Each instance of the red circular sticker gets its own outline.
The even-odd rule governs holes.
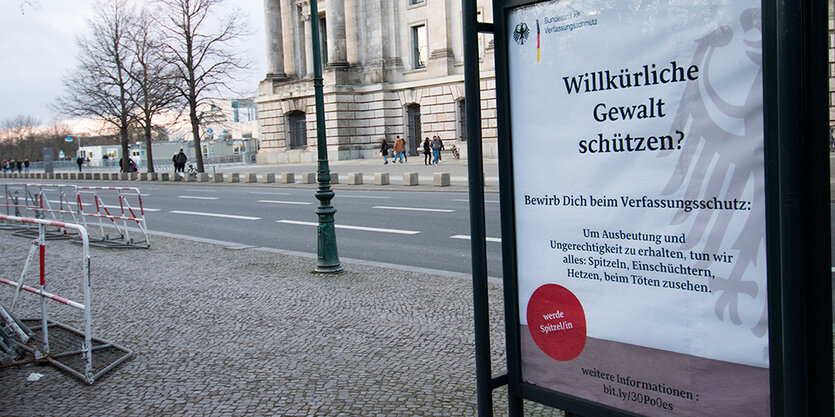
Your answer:
[[[582,351],[586,342],[586,323],[585,314],[580,302],[574,294],[564,287],[554,284],[546,284],[536,289],[528,302],[527,311],[527,320],[530,333],[537,346],[550,357],[559,361],[569,361],[577,357]]]

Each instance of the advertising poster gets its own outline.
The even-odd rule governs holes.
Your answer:
[[[507,16],[509,81],[521,350],[523,382],[647,416],[764,416],[770,413],[764,186],[762,28],[759,1],[577,1],[544,1],[511,10]]]

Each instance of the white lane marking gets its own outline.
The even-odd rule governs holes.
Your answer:
[[[154,212],[158,212],[162,209],[148,208],[143,208],[144,211]],[[120,207],[118,206],[106,205],[102,206],[108,208],[120,209]],[[49,200],[50,203],[60,204],[62,202],[55,200]],[[66,204],[75,206],[78,203],[70,202],[66,202]],[[138,211],[139,211],[139,207],[135,206],[132,206],[133,210]],[[94,205],[94,203],[88,203],[88,205]],[[127,207],[124,208],[127,210]]]
[[[465,235],[452,235],[454,236],[450,236],[450,238],[455,239],[467,240],[471,240],[471,236]],[[486,237],[485,240],[489,242],[494,242],[501,243],[501,238],[490,237]]]
[[[419,231],[406,230],[390,229],[357,226],[343,225],[335,224],[333,227],[341,229],[355,230],[377,232],[386,233],[401,234],[412,235],[420,233]],[[315,222],[308,222],[289,220],[278,220],[275,222],[279,223],[301,225],[314,226],[318,226],[319,224]]]
[[[384,196],[360,196],[346,195],[340,194],[335,197],[337,198],[355,198],[374,199],[389,199],[392,197]]]
[[[290,193],[280,192],[250,192],[250,194],[267,195],[290,195]]]
[[[456,211],[451,209],[443,209],[421,208],[401,207],[385,206],[373,206],[372,208],[378,209],[397,210],[414,211],[435,212],[450,213]]]
[[[199,216],[218,217],[234,219],[247,220],[260,220],[260,217],[254,217],[234,215],[213,213],[198,212],[186,211],[181,211],[175,210],[168,213],[176,214],[195,215]]]
[[[299,205],[311,205],[314,203],[310,202],[306,202],[288,201],[266,200],[257,200],[257,202],[262,203],[280,204]]]
[[[452,201],[461,202],[469,202],[469,199],[455,199]],[[500,203],[500,201],[496,200],[485,200],[485,203]]]
[[[195,196],[178,196],[177,198],[184,199],[188,199],[207,200],[217,200],[220,198],[216,197],[215,197]]]

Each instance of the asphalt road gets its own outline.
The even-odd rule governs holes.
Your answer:
[[[338,251],[340,257],[464,273],[471,272],[468,194],[464,193],[416,191],[338,191],[332,203],[337,210],[335,220]],[[283,188],[250,186],[162,184],[136,184],[141,191],[149,230],[313,254],[317,252],[317,225],[315,189]],[[498,196],[486,195],[486,208],[488,247],[488,275],[501,277],[501,256]],[[105,201],[109,205],[118,203]]]

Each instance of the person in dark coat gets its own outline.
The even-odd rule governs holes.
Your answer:
[[[180,149],[179,153],[177,155],[177,162],[179,165],[179,172],[182,173],[184,172],[184,168],[188,159],[183,150],[184,149]]]
[[[78,167],[79,172],[82,172],[82,166],[84,162],[84,160],[79,154],[76,159],[76,163]]]
[[[423,143],[423,151],[425,158],[425,165],[430,165],[431,159],[431,148],[430,144],[429,139],[430,138],[426,137],[424,142]]]
[[[384,160],[384,164],[388,164],[387,157],[389,146],[385,138],[383,138],[380,151],[382,156]]]

